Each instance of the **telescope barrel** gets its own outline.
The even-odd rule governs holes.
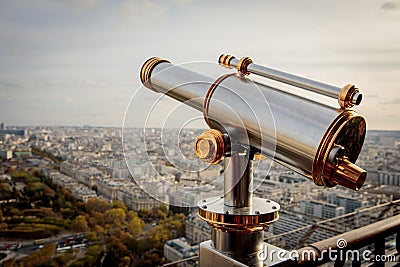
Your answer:
[[[303,89],[326,96],[337,99],[341,107],[344,108],[352,107],[354,105],[359,105],[362,99],[362,95],[354,85],[348,84],[342,88],[295,75],[256,64],[254,64],[250,58],[246,57],[239,60],[232,56],[222,54],[219,59],[219,63],[225,67],[237,69],[244,74],[253,74],[257,75]]]
[[[165,60],[153,58],[145,62],[141,71],[141,79],[144,85],[154,91],[165,94],[203,112],[204,117],[210,128],[225,132],[239,132],[239,136],[246,135],[243,139],[239,137],[230,138],[243,143],[247,140],[250,146],[259,149],[261,153],[290,168],[314,180],[314,184],[331,187],[340,184],[357,191],[366,179],[366,172],[354,164],[358,157],[365,137],[366,125],[365,120],[354,111],[347,109],[336,109],[283,91],[263,84],[255,84],[243,75],[231,74],[211,78],[172,64]]]

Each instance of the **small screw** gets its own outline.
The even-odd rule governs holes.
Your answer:
[[[276,206],[272,206],[272,209],[277,209],[277,207]]]
[[[229,211],[226,211],[226,214],[229,214]]]
[[[219,197],[222,199],[225,197],[223,196]]]
[[[206,202],[206,199],[203,199],[202,202]]]
[[[207,209],[207,206],[205,205],[201,207],[204,209]]]
[[[268,198],[266,201],[267,203],[271,202]]]
[[[261,213],[257,210],[256,209],[255,214],[259,214]]]

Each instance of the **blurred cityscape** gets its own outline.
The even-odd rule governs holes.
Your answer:
[[[96,254],[93,267],[112,259],[108,252],[115,250],[114,257],[119,257],[119,266],[143,266],[160,265],[190,257],[192,260],[179,263],[179,266],[193,266],[197,265],[198,243],[210,239],[211,228],[197,217],[196,202],[205,197],[221,195],[223,191],[222,164],[207,168],[194,158],[193,141],[201,131],[196,129],[181,131],[170,129],[124,129],[123,144],[121,128],[85,127],[46,127],[42,126],[14,127],[1,123],[0,131],[0,266],[17,266],[18,261],[47,249],[49,254],[34,266],[79,266],[79,260]],[[310,180],[278,164],[272,164],[271,170],[260,165],[255,174],[255,195],[281,203],[280,219],[265,231],[266,242],[285,249],[296,249],[308,244],[328,238],[400,213],[400,131],[368,131],[364,146],[357,164],[368,171],[367,181],[360,191],[355,192],[343,187],[327,188],[318,187]],[[118,234],[126,233],[122,250],[112,238],[116,230],[107,224],[108,212],[114,223],[118,210],[124,210]],[[59,202],[58,190],[62,190],[65,201],[77,206],[77,210]],[[65,254],[70,256],[64,262],[50,263],[52,258],[60,258]],[[54,225],[58,230],[43,231],[34,235],[32,231],[47,230],[43,225]],[[59,225],[54,218],[69,220],[67,224]],[[164,235],[155,237],[162,227],[168,230]],[[146,256],[136,251],[154,251]],[[104,215],[99,221],[91,221],[97,216]],[[124,249],[128,250],[125,255],[117,255]],[[65,195],[67,191],[71,194],[69,201]],[[101,228],[92,229],[97,223]],[[139,240],[148,240],[143,245]],[[54,219],[45,221],[46,216]]]

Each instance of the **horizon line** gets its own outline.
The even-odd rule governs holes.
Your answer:
[[[121,128],[138,129],[142,128],[144,127],[135,126],[125,127],[119,126],[115,126],[95,125],[86,124],[84,125],[36,125],[10,125],[6,124],[7,127],[57,127],[78,128],[82,128],[86,127],[93,128],[118,128],[123,129]],[[400,131],[400,129],[367,129],[367,131],[396,131],[396,132]],[[178,127],[164,127],[166,129],[181,129]],[[189,129],[205,129],[207,128],[199,127],[195,127],[191,128],[186,128]],[[161,129],[162,127],[146,127],[149,129]]]

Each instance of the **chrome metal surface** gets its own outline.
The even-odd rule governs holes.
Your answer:
[[[239,208],[245,207],[249,207],[252,205],[253,193],[253,163],[249,158],[248,153],[234,153],[229,157],[225,157],[224,166],[224,204],[227,206]]]
[[[296,96],[287,94],[274,88],[266,86],[261,84],[257,84],[259,91],[255,88],[253,83],[248,80],[238,76],[232,76],[225,79],[215,91],[209,105],[209,112],[210,116],[216,123],[211,125],[212,128],[220,129],[220,125],[232,124],[237,123],[231,119],[231,111],[220,105],[221,102],[230,103],[235,107],[235,111],[247,131],[250,144],[255,147],[261,149],[262,153],[283,163],[294,168],[301,173],[311,177],[312,165],[316,151],[323,136],[328,126],[338,114],[337,110]],[[269,104],[272,114],[267,113],[266,104]],[[276,139],[276,146],[272,141]]]
[[[273,201],[259,198],[253,198],[253,204],[249,207],[237,208],[224,205],[224,199],[220,197],[212,197],[199,201],[197,204],[199,208],[199,217],[206,221],[210,224],[219,227],[227,227],[234,226],[238,228],[249,229],[249,231],[253,228],[265,227],[278,219],[278,212],[280,208],[279,204]]]
[[[327,161],[332,164],[336,165],[338,163],[338,159],[343,157],[344,151],[344,147],[336,145],[336,146],[332,148],[328,156]]]
[[[159,93],[163,93],[196,109],[202,111],[204,98],[209,88],[216,78],[211,78],[172,64],[168,62],[162,62],[153,67],[150,78],[143,84],[147,87]]]
[[[337,99],[339,95],[342,88],[313,80],[295,75],[263,66],[252,63],[247,65],[246,72],[258,75],[263,77],[281,82],[287,84],[310,91],[333,98]],[[362,99],[362,94],[358,93],[353,95],[351,101],[352,105],[359,105]],[[238,68],[240,65],[240,60],[232,57],[229,61],[229,65],[233,68]]]
[[[247,231],[226,231],[219,228],[212,228],[211,237],[214,247],[218,250],[226,253],[232,255],[245,255],[257,252],[263,249],[263,241],[264,231],[262,230],[249,232]]]
[[[243,259],[238,259],[229,255],[223,253],[215,249],[211,241],[206,241],[199,244],[199,267],[230,267],[234,266],[238,267],[261,266],[276,266],[286,260],[290,256],[290,252],[278,247],[271,245],[272,244],[263,243],[263,248],[264,252],[260,254],[256,253],[250,254],[247,258]],[[271,256],[272,251],[276,252]],[[269,256],[263,253],[270,253]]]
[[[352,98],[351,100],[352,104],[357,105],[359,105],[361,103],[362,99],[362,94],[358,93],[355,93]]]
[[[247,267],[250,265],[247,265],[233,258],[229,255],[227,255],[221,252],[216,250],[213,245],[211,240],[203,242],[199,244],[199,267],[216,267],[214,266],[223,267]]]

